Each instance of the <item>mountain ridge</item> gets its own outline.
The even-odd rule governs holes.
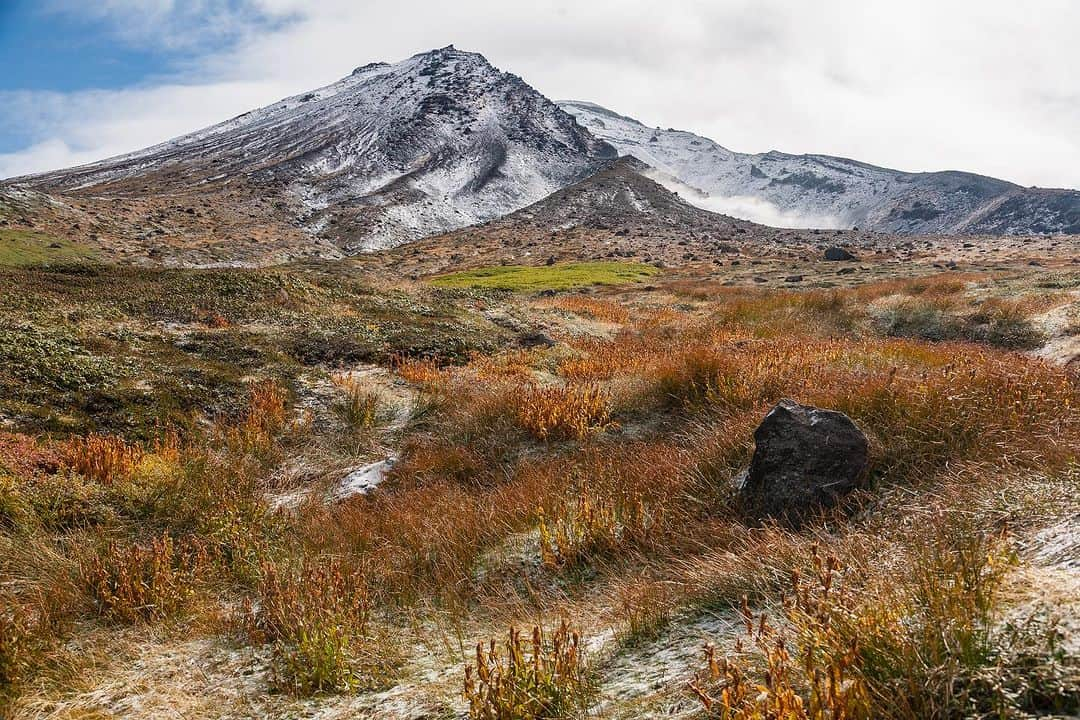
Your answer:
[[[817,154],[739,153],[689,131],[654,128],[591,102],[553,102],[514,74],[497,69],[481,55],[446,46],[393,63],[367,63],[329,86],[294,95],[163,143],[92,164],[0,181],[0,220],[86,243],[124,261],[199,265],[268,264],[306,258],[335,258],[378,250],[495,222],[602,171],[619,155],[633,156],[645,164],[631,169],[706,210],[779,228],[860,229],[887,235],[1080,233],[1080,192],[1029,188],[966,172],[906,173],[853,160]],[[682,208],[672,215],[687,233],[702,219]],[[623,186],[643,188],[627,175]],[[762,237],[777,235],[756,225]]]
[[[808,227],[862,228],[882,232],[904,234],[1028,234],[1048,232],[1080,233],[1080,191],[1052,188],[1026,188],[1012,182],[965,171],[906,172],[846,158],[814,153],[797,155],[774,150],[755,154],[735,152],[708,138],[684,130],[652,128],[635,119],[590,102],[569,100],[558,103],[595,134],[613,144],[621,153],[630,154],[717,200],[714,205],[722,209],[724,199],[745,197],[768,203],[781,212],[806,217]]]

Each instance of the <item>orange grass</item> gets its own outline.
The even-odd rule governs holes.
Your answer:
[[[122,438],[114,436],[91,435],[83,438],[75,438],[69,442],[63,453],[63,461],[65,465],[86,478],[107,485],[125,477],[133,471],[144,455],[141,447],[127,442]]]
[[[621,305],[613,301],[594,298],[581,295],[564,295],[546,303],[547,306],[584,316],[590,317],[596,320],[616,324],[624,324],[630,320],[630,313]]]
[[[146,544],[129,544],[111,543],[104,552],[90,557],[82,571],[99,613],[110,620],[121,622],[133,622],[168,618],[184,608],[194,593],[193,582],[200,567],[205,566],[207,559],[201,544],[191,541],[176,543],[169,535],[165,534]]]
[[[610,400],[606,392],[596,385],[571,384],[564,386],[531,386],[523,388],[517,400],[517,418],[522,427],[540,440],[557,439],[574,439],[581,440],[611,427],[610,416]]]

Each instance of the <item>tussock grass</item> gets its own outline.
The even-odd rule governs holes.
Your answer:
[[[335,408],[348,427],[357,432],[369,431],[377,425],[383,413],[383,400],[378,391],[363,381],[349,375],[337,374],[332,377],[332,383],[341,390],[343,397]]]
[[[186,607],[193,594],[198,571],[207,561],[204,550],[197,541],[176,542],[167,533],[144,544],[123,545],[114,542],[101,552],[87,559],[83,572],[89,592],[100,615],[113,621],[130,623],[140,621],[165,619],[173,616]]]
[[[595,385],[568,385],[562,386],[530,387],[523,392],[517,402],[517,418],[522,427],[540,440],[567,438],[583,439],[592,434],[600,432],[609,427],[609,401],[605,392]]]
[[[1080,433],[1080,386],[1073,372],[994,345],[896,336],[872,321],[873,302],[896,295],[961,314],[977,312],[967,293],[978,278],[963,277],[798,293],[668,284],[687,303],[624,312],[620,302],[581,295],[528,302],[618,324],[609,338],[558,333],[554,348],[459,354],[444,363],[417,347],[387,363],[416,400],[412,418],[401,429],[382,427],[377,392],[343,372],[337,379],[340,421],[401,456],[377,491],[338,502],[324,501],[329,461],[320,424],[296,419],[297,388],[266,380],[240,383],[247,397],[229,412],[196,419],[154,440],[124,435],[0,435],[0,624],[0,693],[13,697],[50,662],[50,648],[90,626],[105,634],[125,625],[207,628],[266,651],[270,689],[291,696],[363,691],[409,680],[398,638],[418,628],[453,634],[438,661],[456,664],[470,642],[507,626],[569,615],[584,633],[611,627],[619,647],[647,648],[671,624],[697,612],[734,612],[751,621],[737,649],[720,638],[695,686],[703,710],[718,717],[956,717],[973,712],[1003,716],[1052,706],[1049,688],[1068,688],[1068,664],[1042,642],[1024,643],[1025,653],[1007,654],[999,621],[1018,534],[1080,506],[1075,479]],[[799,531],[741,517],[731,478],[750,460],[753,427],[782,397],[847,412],[871,442],[870,484]],[[584,713],[599,696],[593,680],[604,659],[583,660],[584,638],[566,626],[478,648],[463,700],[476,718],[572,717]],[[309,500],[276,509],[266,495],[286,465],[312,486]],[[1043,302],[982,302],[987,316],[1029,317]],[[202,308],[241,323],[240,305]],[[519,302],[511,297],[472,295],[476,303]],[[237,294],[256,291],[237,279]]]
[[[106,485],[128,476],[141,461],[143,454],[142,448],[137,445],[129,444],[121,437],[92,435],[84,438],[77,438],[72,440],[65,452],[64,463],[75,472],[102,485]]]
[[[522,640],[520,629],[511,628],[504,646],[500,648],[494,639],[486,646],[477,643],[474,664],[467,665],[465,671],[464,692],[469,705],[469,716],[474,720],[536,720],[585,717],[593,689],[580,635],[564,622],[551,632],[545,632],[537,625],[528,640]]]
[[[396,660],[389,654],[394,645],[386,638],[376,638],[369,627],[370,599],[363,576],[337,559],[301,560],[295,567],[279,567],[269,562],[262,567],[256,602],[250,605],[245,618],[248,635],[254,642],[271,644],[273,655],[271,682],[275,688],[297,696],[330,691],[351,691],[382,686],[391,677]]]

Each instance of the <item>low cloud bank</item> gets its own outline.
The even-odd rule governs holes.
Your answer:
[[[785,210],[765,199],[749,195],[729,196],[711,196],[667,173],[651,168],[643,174],[691,204],[705,210],[772,227],[791,229],[845,229],[849,227],[834,215],[822,214],[808,214],[790,210]]]
[[[686,196],[687,201],[703,209],[772,227],[798,229],[843,229],[848,227],[835,216],[806,214],[783,209],[765,199],[749,196],[736,196],[722,197],[716,196],[698,197]]]

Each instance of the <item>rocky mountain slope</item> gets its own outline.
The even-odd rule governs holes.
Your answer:
[[[704,206],[775,224],[797,227],[865,228],[881,232],[909,234],[997,234],[1080,233],[1080,191],[1020,187],[1002,180],[960,172],[907,173],[825,155],[791,155],[773,151],[757,155],[733,152],[711,140],[689,132],[648,127],[638,121],[590,103],[569,101],[559,104],[595,135],[611,143],[623,154],[633,155],[674,179],[705,194],[696,201]]]
[[[658,252],[660,242],[691,243],[701,236],[720,237],[731,219],[707,214],[700,208],[777,227],[859,229],[887,237],[897,234],[1026,234],[1080,231],[1080,192],[1021,188],[1003,181],[962,173],[909,174],[824,155],[738,154],[693,133],[654,129],[586,102],[555,104],[515,76],[496,69],[481,56],[449,46],[393,64],[372,63],[329,86],[290,98],[145,150],[80,167],[0,182],[0,227],[79,244],[110,259],[188,266],[265,265],[305,258],[333,258],[387,248],[460,230],[484,226],[484,232],[597,232],[595,252],[608,252],[606,228],[637,238],[653,232],[648,254],[658,257],[693,254],[685,245]],[[505,223],[489,225],[547,197],[532,219],[516,214]],[[743,240],[776,239],[781,231],[759,229]],[[647,165],[609,165],[619,154],[634,156]],[[662,186],[691,201],[697,209],[661,190]],[[600,171],[594,182],[574,186]]]
[[[651,178],[657,171],[634,157],[626,156],[610,162],[596,173],[516,212],[486,223],[427,238],[366,259],[365,265],[382,265],[420,276],[457,268],[504,264],[535,264],[539,262],[625,259],[671,267],[695,263],[717,264],[745,252],[754,253],[800,244],[840,243],[854,247],[871,239],[849,231],[789,233],[699,208]]]
[[[157,198],[176,194],[223,198],[239,194],[232,204],[254,204],[254,198],[270,198],[263,207],[249,207],[245,214],[276,217],[281,223],[330,240],[346,252],[392,246],[416,238],[505,215],[586,176],[616,152],[607,144],[594,138],[571,117],[516,76],[499,71],[478,54],[457,51],[453,46],[417,55],[396,64],[376,63],[357,68],[349,77],[324,88],[289,98],[195,133],[135,153],[78,168],[14,180],[28,190],[75,198]]]

